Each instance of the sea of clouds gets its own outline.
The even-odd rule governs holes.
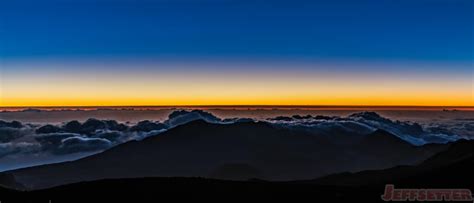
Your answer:
[[[57,125],[43,125],[23,123],[16,121],[7,122],[0,120],[0,158],[20,156],[35,156],[39,154],[64,155],[87,152],[99,152],[132,140],[141,140],[147,137],[156,136],[163,132],[175,127],[195,120],[202,119],[209,123],[228,124],[243,122],[266,122],[276,127],[310,132],[316,136],[326,136],[341,135],[362,136],[367,135],[379,129],[387,131],[400,139],[417,146],[432,143],[445,143],[452,142],[462,139],[469,139],[473,137],[470,133],[474,132],[474,121],[468,119],[463,122],[456,122],[456,126],[448,123],[433,123],[421,125],[415,122],[401,121],[395,121],[381,116],[374,112],[361,112],[352,114],[348,116],[315,116],[307,115],[281,116],[257,121],[250,118],[241,118],[221,119],[210,113],[200,110],[187,111],[183,110],[173,111],[163,122],[146,120],[134,124],[120,123],[114,120],[100,120],[91,118],[84,122],[70,121]]]

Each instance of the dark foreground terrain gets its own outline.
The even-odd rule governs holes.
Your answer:
[[[255,180],[253,181],[227,181],[198,178],[140,178],[134,179],[104,180],[80,183],[57,187],[44,190],[24,192],[20,191],[4,190],[1,191],[2,203],[9,202],[48,202],[50,199],[53,202],[86,202],[112,198],[116,201],[122,202],[127,201],[154,202],[167,199],[178,200],[219,200],[226,201],[239,200],[243,201],[258,200],[276,200],[299,201],[307,200],[314,202],[362,201],[367,202],[382,202],[380,197],[384,192],[384,185],[357,186],[327,186],[305,182],[267,182]],[[447,184],[441,187],[443,179],[439,179],[435,187],[425,183],[425,188],[461,188],[456,184]],[[465,186],[470,185],[469,189],[474,189],[471,179],[467,178],[459,184]],[[399,183],[396,187],[411,188],[408,183]]]
[[[98,154],[74,161],[13,170],[0,173],[0,177],[9,175],[14,181],[0,181],[2,185],[21,190],[37,190],[86,181],[87,182],[105,179],[123,179],[147,177],[202,177],[212,179],[245,181],[254,178],[272,181],[304,180],[322,177],[331,174],[350,171],[360,171],[370,169],[383,169],[399,165],[410,165],[419,163],[437,153],[448,148],[449,144],[432,144],[420,146],[414,146],[383,130],[377,130],[368,134],[334,133],[330,136],[315,134],[306,130],[299,130],[279,127],[263,122],[248,122],[228,124],[217,124],[209,123],[203,120],[197,120],[173,128],[156,136],[152,136],[140,141],[132,141],[117,146]]]
[[[453,144],[446,150],[435,155],[418,165],[414,166],[401,166],[383,170],[366,171],[355,173],[344,173],[332,175],[313,180],[284,182],[270,182],[258,180],[240,181],[228,181],[200,178],[143,178],[102,180],[65,185],[47,189],[26,192],[2,189],[0,195],[2,203],[9,202],[47,202],[51,200],[58,202],[93,201],[97,199],[105,199],[112,198],[124,201],[156,202],[156,200],[173,198],[173,200],[184,199],[194,200],[199,199],[240,200],[308,200],[314,202],[351,201],[364,200],[368,202],[380,202],[384,189],[385,184],[394,184],[398,188],[465,188],[474,190],[474,141],[460,141]]]
[[[23,192],[7,190],[2,192],[2,203],[7,202],[46,202],[51,199],[54,202],[60,202],[93,201],[99,199],[115,198],[119,201],[127,201],[154,202],[167,199],[178,200],[191,200],[208,199],[228,201],[235,200],[276,200],[280,199],[297,200],[307,199],[311,201],[327,200],[331,199],[338,200],[351,200],[355,199],[377,201],[383,192],[383,187],[379,188],[363,188],[347,187],[319,186],[311,184],[293,183],[282,183],[255,181],[227,181],[198,178],[141,178],[137,179],[103,180],[91,182],[79,183],[43,190],[28,192]]]

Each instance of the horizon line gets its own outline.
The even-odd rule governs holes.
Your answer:
[[[276,108],[322,108],[474,108],[474,105],[470,106],[451,106],[429,105],[248,105],[243,105],[72,105],[58,106],[54,105],[50,106],[46,105],[42,106],[43,105],[21,106],[0,106],[0,109],[5,108],[117,108],[121,107],[144,108],[166,108],[175,107],[194,108],[192,107],[199,108],[224,107],[263,107],[267,108],[271,107]]]

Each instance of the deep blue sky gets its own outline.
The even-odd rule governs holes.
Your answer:
[[[5,59],[56,57],[103,57],[144,56],[159,57],[256,58],[337,59],[387,60],[396,61],[428,61],[473,62],[473,12],[474,0],[424,0],[306,1],[299,0],[283,1],[180,0],[176,1],[154,0],[124,0],[120,1],[102,0],[75,0],[9,1],[0,2],[0,33],[1,57]]]
[[[0,0],[0,106],[129,105],[191,105],[236,104],[351,105],[474,105],[473,53],[474,17],[474,0],[332,0],[328,1],[278,0],[104,0]]]

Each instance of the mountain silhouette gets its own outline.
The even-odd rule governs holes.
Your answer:
[[[380,195],[383,194],[384,185],[389,183],[401,188],[463,188],[474,189],[471,175],[474,164],[474,141],[458,141],[450,146],[447,150],[440,152],[417,165],[411,166],[399,166],[383,170],[376,170],[353,173],[342,173],[328,176],[314,180],[279,182],[265,181],[256,179],[244,181],[234,181],[203,178],[165,177],[154,177],[100,180],[70,184],[42,190],[28,191],[15,191],[0,187],[0,195],[4,198],[15,197],[16,200],[35,200],[48,199],[61,195],[65,197],[77,197],[73,200],[82,199],[76,194],[84,194],[88,197],[107,197],[120,195],[121,200],[130,199],[142,199],[155,198],[158,194],[159,198],[189,199],[250,200],[260,199],[264,200],[277,199],[311,198],[319,200],[361,201],[382,202]],[[254,171],[246,165],[239,165],[235,167],[247,172],[254,173]],[[2,181],[12,181],[12,176],[2,177]]]
[[[18,184],[3,184],[15,189],[21,185],[22,189],[38,189],[79,182],[106,179],[147,177],[200,177],[236,180],[246,180],[254,178],[276,181],[311,179],[330,174],[347,171],[359,171],[369,169],[381,169],[403,164],[414,164],[420,162],[439,151],[445,149],[447,145],[435,145],[424,147],[413,146],[408,143],[385,131],[376,131],[368,135],[358,137],[351,143],[341,142],[326,136],[317,136],[307,132],[280,128],[264,122],[244,122],[229,124],[218,124],[208,123],[202,120],[197,120],[171,129],[158,135],[149,137],[143,140],[124,143],[102,153],[74,161],[34,167],[0,173],[13,176]],[[339,134],[338,139],[344,139]]]
[[[473,188],[474,179],[471,174],[474,170],[474,141],[463,140],[452,144],[447,150],[440,152],[417,165],[413,166],[399,166],[383,170],[361,171],[363,172],[351,173],[347,172],[343,173],[335,174],[320,178],[309,182],[322,185],[343,186],[362,186],[390,184],[396,184],[401,186],[418,187],[460,187]]]

